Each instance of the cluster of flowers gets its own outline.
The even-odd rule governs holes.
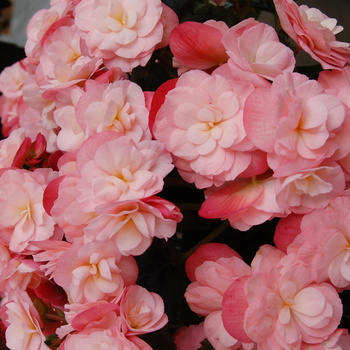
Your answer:
[[[147,350],[152,348],[137,336],[162,328],[167,322],[162,297],[135,284],[138,277],[138,267],[134,257],[143,253],[151,244],[154,236],[165,240],[173,235],[182,216],[177,207],[168,201],[156,196],[163,188],[163,179],[173,168],[171,156],[159,141],[153,140],[148,125],[148,105],[150,98],[138,85],[128,80],[125,73],[140,64],[145,64],[156,47],[167,45],[169,30],[178,23],[176,14],[158,0],[97,1],[84,0],[80,1],[51,1],[51,8],[38,11],[31,20],[27,30],[26,59],[5,69],[0,78],[1,112],[4,134],[7,138],[1,141],[0,212],[0,264],[1,318],[6,328],[6,344],[11,350],[78,349],[86,348]],[[60,337],[45,344],[46,337],[56,333]]]
[[[136,284],[138,269],[134,257],[147,251],[154,238],[169,239],[183,216],[174,204],[155,195],[163,189],[164,178],[175,166],[184,180],[205,191],[206,198],[199,212],[202,217],[228,219],[233,227],[243,231],[276,217],[282,218],[276,233],[276,248],[263,246],[249,267],[230,247],[214,245],[204,246],[187,261],[187,273],[191,282],[185,296],[192,310],[205,318],[204,324],[179,330],[176,335],[178,350],[187,349],[191,340],[195,350],[206,337],[217,350],[253,349],[266,350],[339,350],[349,339],[338,326],[343,311],[338,292],[350,288],[349,230],[350,194],[346,189],[350,176],[350,144],[347,139],[350,129],[350,68],[344,66],[350,61],[349,44],[336,41],[335,36],[342,28],[318,10],[295,4],[293,0],[274,0],[281,25],[298,47],[306,51],[326,69],[316,81],[295,72],[294,52],[280,41],[274,28],[250,18],[230,28],[225,23],[212,20],[202,23],[186,22],[179,24],[176,14],[159,0],[51,0],[51,8],[39,11],[31,20],[27,30],[26,59],[4,70],[0,77],[0,110],[5,138],[0,145],[0,288],[2,299],[1,318],[6,328],[7,345],[11,350],[78,349],[82,348],[147,350],[151,347],[137,336],[163,327],[167,321],[161,297]],[[155,92],[145,92],[127,77],[134,67],[146,65],[154,50],[169,45],[174,56],[173,64],[178,70],[179,78],[168,81]],[[59,335],[54,341],[45,343],[45,336]],[[225,5],[225,1],[213,1],[215,5]]]

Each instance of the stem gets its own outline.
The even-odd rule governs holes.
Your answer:
[[[241,10],[240,9],[239,0],[235,0],[235,4],[236,10],[237,12]]]
[[[208,243],[212,241],[222,233],[229,225],[229,221],[227,220],[226,220],[222,223],[207,236],[198,243],[193,247],[189,250],[183,254],[183,258],[186,259],[192,254],[202,245]]]
[[[295,56],[302,50],[300,49],[302,48],[298,47],[294,50],[293,54],[294,52],[294,56]]]

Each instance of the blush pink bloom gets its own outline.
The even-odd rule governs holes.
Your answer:
[[[297,73],[286,73],[277,77],[269,88],[257,88],[247,99],[244,111],[245,115],[244,124],[249,137],[256,147],[268,153],[267,159],[269,166],[273,169],[275,177],[288,175],[299,170],[317,166],[326,158],[340,159],[349,153],[349,146],[346,141],[348,113],[346,106],[335,96],[325,92],[321,84]]]
[[[141,200],[125,201],[119,201],[115,203],[109,203],[102,205],[96,207],[96,217],[91,219],[87,226],[83,228],[84,234],[84,242],[100,241],[104,242],[113,241],[117,244],[119,251],[124,255],[140,255],[148,249],[152,242],[154,237],[168,239],[175,233],[177,222],[181,221],[182,216],[178,208],[171,203],[163,199],[156,197],[152,197]]]
[[[225,294],[223,302],[223,319],[226,330],[234,337],[241,341],[249,339],[258,343],[259,350],[280,350],[284,349],[297,350],[301,348],[302,342],[312,344],[321,342],[335,331],[340,320],[342,312],[342,305],[337,292],[332,286],[326,283],[314,283],[314,273],[300,262],[296,261],[288,255],[284,256],[272,247],[263,248],[252,263],[253,267],[253,273],[251,277],[235,280]]]
[[[212,20],[202,23],[186,21],[182,23],[172,31],[169,40],[169,46],[174,56],[173,61],[173,66],[178,68],[178,74],[181,74],[191,69],[211,70],[227,61],[228,57],[224,46],[221,41],[225,32],[227,32],[229,29],[225,22],[219,22]]]
[[[122,318],[126,323],[128,329],[126,333],[127,336],[149,333],[160,329],[165,326],[168,321],[168,318],[164,312],[164,303],[162,299],[158,294],[151,292],[140,286],[136,285],[132,285],[125,289],[119,303],[120,305],[120,313]]]
[[[6,260],[10,258],[11,259],[7,261],[6,265],[0,274],[0,291],[5,292],[17,291],[19,289],[25,290],[28,288],[35,288],[39,286],[41,282],[42,273],[40,271],[40,263],[35,262],[31,259],[27,259],[23,256],[19,256],[9,257],[7,255]],[[2,263],[4,264],[4,260]]]
[[[85,56],[81,53],[84,49],[84,43],[81,39],[78,30],[76,26],[62,26],[57,29],[45,40],[39,60],[39,64],[37,68],[43,76],[41,77],[40,86],[42,90],[59,90],[82,82],[91,77],[98,69],[102,63],[102,60]]]
[[[123,134],[138,142],[142,139],[150,139],[151,137],[148,128],[148,116],[149,112],[145,104],[145,97],[143,92],[138,85],[128,80],[120,80],[110,84],[95,84],[86,89],[86,93],[81,97],[75,108],[77,121],[85,134],[85,139],[99,132],[108,130],[112,130]]]
[[[215,261],[206,261],[196,269],[195,273],[196,277],[196,281],[191,283],[186,290],[185,297],[191,309],[200,315],[206,316],[215,311],[220,311],[222,308],[222,300],[224,294],[234,279],[251,273],[250,267],[239,258],[234,256],[230,258],[220,258]]]
[[[38,59],[40,55],[43,44],[46,38],[57,28],[62,25],[71,25],[73,22],[70,14],[70,10],[72,9],[71,5],[66,2],[60,2],[55,4],[48,9],[44,9],[40,10],[32,16],[28,24],[26,32],[27,37],[27,41],[25,47],[26,54],[30,62],[38,63]]]
[[[294,70],[295,60],[292,50],[280,42],[276,32],[274,28],[266,24],[258,22],[252,18],[249,18],[232,27],[224,36],[222,41],[230,58],[232,65],[231,70],[235,65],[235,69],[245,71],[247,75],[253,73],[269,80],[274,80],[280,74],[284,72],[291,72]]]
[[[275,217],[282,217],[286,215],[284,210],[276,201],[275,185],[277,180],[267,175],[263,175],[248,179],[238,179],[231,183],[224,185],[220,189],[211,188],[206,191],[206,199],[203,203],[199,211],[199,215],[205,218],[220,218],[223,220],[227,218],[232,226],[242,231],[246,231],[254,225],[260,224]]]
[[[174,163],[181,175],[187,182],[194,183],[199,188],[222,185],[226,181],[232,180],[249,167],[252,160],[251,152],[254,148],[252,144],[247,138],[243,123],[243,109],[246,98],[253,89],[251,84],[230,81],[219,75],[210,75],[198,70],[193,70],[182,75],[178,80],[175,88],[168,92],[164,102],[156,116],[153,132],[156,138],[165,145],[166,149],[173,154]]]
[[[310,212],[313,209],[318,209],[325,208],[329,203],[333,199],[345,189],[345,177],[343,172],[338,164],[331,161],[321,163],[318,167],[305,169],[285,177],[279,177],[277,180],[275,189],[276,193],[276,200],[278,204],[288,212],[293,212],[299,214]]]
[[[143,66],[147,63],[157,44],[162,41],[163,33],[163,25],[161,20],[162,16],[163,6],[160,0],[119,0],[115,1],[109,0],[104,0],[97,2],[93,0],[83,0],[75,7],[75,22],[87,44],[91,55],[95,57],[101,57],[108,68],[115,67],[120,67],[124,72],[129,72],[135,67],[139,65]]]
[[[305,5],[298,6],[293,0],[274,0],[276,10],[280,20],[281,25],[284,30],[295,42],[301,49],[307,52],[310,56],[321,64],[324,69],[341,69],[348,62],[350,62],[350,51],[349,44],[337,41],[335,35],[344,29],[340,26],[337,26],[337,20],[328,17],[319,10],[315,8],[310,8]]]
[[[303,261],[310,269],[314,269],[317,273],[317,282],[329,281],[336,287],[340,289],[349,288],[350,283],[349,264],[350,263],[348,250],[350,239],[350,234],[348,226],[349,220],[350,197],[346,195],[337,197],[326,209],[317,210],[305,215],[301,221],[300,228],[301,232],[290,245],[287,250],[289,254],[295,254],[298,259]]]
[[[130,138],[114,131],[106,131],[97,134],[87,139],[77,153],[77,169],[81,177],[77,183],[78,194],[77,199],[84,212],[93,212],[98,205],[123,200],[141,199],[155,194],[161,191],[163,187],[163,178],[172,170],[171,157],[160,142],[151,140],[146,140],[142,141],[137,144]]]
[[[83,241],[82,237],[84,233],[83,229],[89,224],[89,222],[98,215],[94,212],[84,212],[81,207],[76,198],[78,194],[77,188],[76,187],[79,180],[78,176],[67,175],[67,176],[56,179],[48,184],[44,194],[44,205],[52,199],[53,201],[50,210],[46,207],[45,208],[50,214],[57,225],[62,228],[68,241],[78,243],[77,239],[81,238],[79,242],[82,243]]]
[[[84,133],[77,121],[76,117],[75,108],[80,98],[84,93],[83,89],[75,85],[70,88],[63,89],[57,92],[55,104],[56,108],[53,113],[54,119],[60,129],[57,136],[57,145],[60,150],[68,152],[78,150],[84,140]]]
[[[0,75],[0,92],[8,98],[14,99],[18,98],[22,96],[22,88],[25,80],[27,76],[27,72],[26,72],[24,63],[21,61],[15,63],[11,66],[4,68]]]
[[[46,339],[41,329],[43,326],[39,315],[31,300],[26,292],[18,288],[15,292],[10,294],[8,298],[9,301],[3,306],[1,311],[3,320],[7,326],[6,333],[6,346],[13,350],[51,350],[44,342]]]
[[[74,245],[59,256],[53,275],[55,282],[66,290],[71,300],[78,303],[93,302],[100,300],[110,300],[121,295],[124,287],[135,283],[138,273],[138,269],[135,260],[131,257],[124,257],[120,254],[116,245],[110,241],[108,245],[100,242],[95,242],[82,245]]]
[[[52,172],[48,168],[46,172],[38,171],[31,172],[26,170],[19,170],[9,169],[4,172],[0,178],[0,220],[1,236],[4,241],[9,244],[9,248],[14,252],[22,252],[27,249],[36,249],[30,245],[30,241],[41,241],[48,240],[54,233],[54,222],[50,216],[45,212],[42,202],[43,198],[43,193]]]

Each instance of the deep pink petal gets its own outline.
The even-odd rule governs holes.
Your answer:
[[[238,181],[223,187],[219,190],[208,197],[203,203],[199,211],[199,215],[205,218],[224,218],[239,211],[247,208],[254,204],[262,195],[264,191],[264,186],[258,183],[242,181]]]

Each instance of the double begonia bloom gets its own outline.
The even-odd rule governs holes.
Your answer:
[[[97,134],[86,140],[79,150],[77,156],[77,167],[80,177],[77,185],[78,193],[77,199],[84,212],[93,212],[98,205],[112,202],[126,200],[139,199],[151,196],[161,191],[163,187],[163,179],[173,168],[170,155],[164,148],[160,142],[152,140],[145,140],[136,144],[132,139],[119,133],[112,131],[106,131]]]
[[[102,60],[98,58],[91,58],[82,54],[84,47],[84,43],[81,39],[77,27],[73,25],[71,26],[62,26],[57,29],[45,40],[39,60],[39,64],[36,75],[43,74],[40,78],[40,86],[42,90],[59,90],[82,82],[91,77],[98,69],[102,63]]]
[[[317,166],[326,158],[341,159],[350,152],[347,140],[349,113],[347,107],[336,96],[326,93],[321,84],[313,80],[309,80],[306,76],[296,73],[286,73],[277,77],[269,88],[257,88],[247,99],[244,111],[244,125],[249,137],[256,147],[268,153],[267,158],[269,166],[273,169],[275,177],[284,176],[294,173],[300,170]]]
[[[230,28],[224,36],[222,42],[230,58],[231,64],[231,69],[244,71],[246,75],[253,73],[269,80],[274,80],[280,74],[284,72],[291,72],[294,70],[295,60],[292,50],[280,42],[276,32],[274,28],[266,24],[257,21],[252,18],[249,18]]]
[[[30,62],[38,63],[42,47],[46,38],[59,27],[63,25],[72,25],[73,21],[70,13],[72,6],[66,2],[60,2],[55,4],[48,9],[43,9],[36,12],[30,20],[26,29],[27,41],[25,45],[25,51]]]
[[[331,161],[321,163],[318,167],[305,169],[285,177],[279,177],[277,180],[275,189],[276,193],[276,202],[289,213],[291,211],[295,213],[301,214],[309,212],[313,209],[320,209],[326,207],[332,199],[342,192],[345,188],[345,178],[340,166],[336,163]]]
[[[41,329],[43,325],[38,312],[34,306],[32,301],[26,292],[18,288],[15,292],[10,294],[8,299],[9,301],[1,307],[2,319],[7,324],[6,335],[6,346],[13,350],[21,350],[25,349],[30,350],[51,350],[44,342],[46,339]]]
[[[3,240],[8,244],[11,251],[16,252],[22,252],[28,249],[38,250],[30,245],[30,241],[42,241],[50,239],[54,234],[54,221],[45,211],[43,205],[43,192],[53,172],[46,168],[44,172],[39,169],[33,172],[20,169],[12,169],[10,168],[3,173],[0,178],[0,234]]]
[[[148,249],[152,242],[154,237],[168,239],[175,233],[177,222],[181,221],[182,216],[178,208],[171,203],[163,199],[156,197],[152,197],[141,200],[119,201],[115,203],[109,203],[102,205],[96,207],[96,217],[91,220],[84,229],[84,242],[100,241],[108,243],[109,240],[114,241],[117,245],[120,252],[124,255],[140,255]]]
[[[168,318],[164,312],[164,303],[162,299],[158,294],[150,292],[146,289],[137,285],[132,285],[125,289],[119,303],[120,305],[120,313],[122,318],[126,323],[128,329],[126,333],[128,336],[133,335],[149,333],[158,330],[166,325]]]
[[[28,74],[27,73],[23,61],[19,61],[8,67],[4,68],[0,75],[0,92],[8,98],[16,99],[22,96],[22,88],[26,78]]]
[[[108,245],[102,242],[94,242],[83,245],[74,245],[59,256],[53,275],[55,282],[66,290],[71,300],[78,303],[93,302],[101,300],[110,300],[121,295],[124,287],[135,283],[138,273],[138,269],[135,261],[133,257],[123,257],[119,252],[115,243],[111,242]]]
[[[166,96],[163,104],[156,115],[153,131],[155,136],[173,156],[174,163],[180,174],[187,182],[194,183],[199,188],[222,185],[226,181],[233,180],[250,165],[252,158],[251,151],[255,149],[248,139],[243,124],[243,109],[246,98],[253,89],[252,84],[230,81],[219,75],[210,75],[197,69],[185,73],[179,78],[174,89],[170,90]]]
[[[319,10],[315,8],[310,8],[305,5],[298,6],[293,0],[274,0],[275,7],[283,30],[290,36],[301,49],[307,52],[310,56],[321,64],[324,69],[341,69],[348,62],[350,62],[350,49],[348,43],[340,42],[336,40],[335,34],[339,33],[343,28],[337,25],[337,21],[325,15]]]
[[[148,128],[148,116],[149,112],[145,104],[145,97],[143,92],[137,84],[127,80],[120,80],[110,84],[99,84],[90,86],[80,99],[75,108],[77,121],[85,135],[85,139],[99,132],[111,130],[127,135],[137,143],[142,139],[151,139]]]
[[[101,57],[108,68],[115,67],[120,67],[124,72],[129,72],[135,67],[139,65],[143,66],[147,63],[157,44],[162,40],[164,27],[162,21],[163,6],[161,0],[104,0],[100,1],[90,0],[83,0],[75,7],[75,22],[87,44],[91,55],[95,57]]]
[[[350,202],[350,197],[347,195],[342,195],[333,200],[326,209],[317,210],[305,215],[301,221],[300,226],[301,231],[287,249],[288,254],[295,254],[298,259],[303,261],[311,269],[317,271],[317,282],[329,281],[336,287],[340,289],[345,288],[349,288],[350,282],[349,265],[350,261],[348,248],[350,244],[350,239],[349,224],[350,218],[349,214]]]
[[[234,281],[224,295],[223,306],[223,320],[226,330],[234,337],[241,341],[246,341],[250,339],[258,343],[258,349],[267,350],[273,349],[280,350],[284,349],[299,350],[303,342],[309,344],[320,343],[335,331],[339,323],[342,313],[342,304],[334,287],[326,283],[315,283],[313,271],[304,266],[302,262],[294,260],[292,256],[287,256],[271,247],[263,246],[252,263],[253,275],[243,277]]]

